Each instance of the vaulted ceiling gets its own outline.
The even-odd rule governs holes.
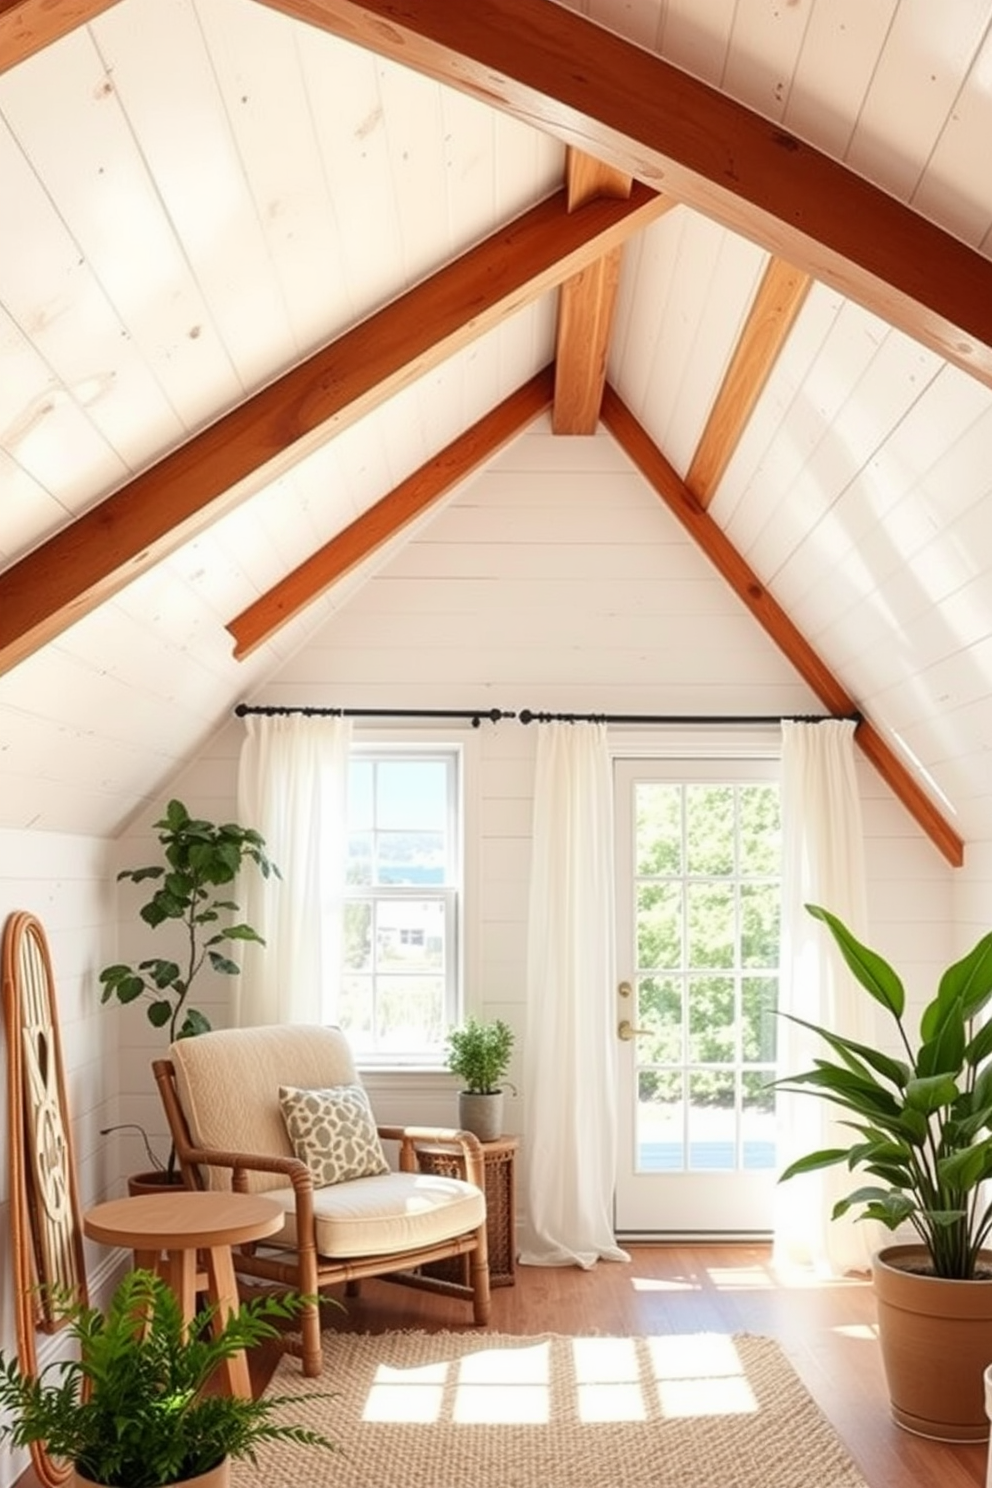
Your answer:
[[[562,436],[609,431],[831,713],[861,712],[860,746],[951,863],[967,841],[992,836],[989,702],[992,654],[992,0],[938,7],[915,0],[630,0],[355,3],[345,0],[0,0],[0,825],[111,831],[231,707],[317,629],[422,516],[546,409]],[[85,790],[50,762],[70,752]]]

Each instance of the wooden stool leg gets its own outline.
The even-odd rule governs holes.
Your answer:
[[[193,1320],[196,1310],[196,1251],[188,1249],[167,1251],[161,1267],[161,1272],[179,1303],[184,1323],[188,1326]]]
[[[221,1329],[226,1318],[240,1306],[230,1246],[223,1245],[209,1248],[205,1253],[207,1268],[208,1298],[211,1304],[216,1306],[214,1325],[215,1332]],[[227,1361],[226,1365],[229,1393],[251,1399],[251,1387],[247,1360],[245,1352],[241,1350]]]

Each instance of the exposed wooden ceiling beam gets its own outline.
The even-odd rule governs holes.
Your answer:
[[[606,384],[601,413],[603,423],[747,608],[828,710],[842,716],[860,711],[856,704],[726,536],[695,497],[612,388]],[[897,797],[952,866],[962,866],[964,855],[963,842],[902,762],[868,721],[860,722],[856,735],[859,745]]]
[[[552,420],[553,433],[564,435],[592,435],[596,432],[611,338],[623,250],[618,249],[598,260],[560,287],[557,325],[555,393]],[[628,198],[633,184],[630,176],[571,147],[566,159],[566,183],[569,211],[598,195]]]
[[[381,499],[227,625],[235,640],[234,656],[242,660],[328,588],[389,541],[532,422],[553,400],[554,368],[548,367],[527,382]]]
[[[704,508],[708,507],[804,301],[812,281],[809,276],[774,256],[768,263],[687,474],[685,484]]]
[[[853,172],[727,96],[564,7],[544,0],[473,0],[473,4],[452,4],[450,0],[259,0],[273,8],[321,27],[483,100],[685,202],[833,287],[992,386],[992,262]]]
[[[316,446],[349,425],[495,325],[614,248],[657,217],[666,207],[650,189],[637,185],[628,201],[599,197],[570,214],[564,191],[547,199],[390,304],[223,417],[0,574],[0,673],[7,670],[137,577]]]
[[[118,0],[0,0],[0,72],[12,67],[112,6]]]

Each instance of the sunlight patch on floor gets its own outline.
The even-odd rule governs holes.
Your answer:
[[[459,1360],[443,1359],[407,1370],[384,1365],[377,1370],[362,1417],[369,1422],[427,1424],[444,1420],[467,1425],[483,1424],[544,1425],[556,1415],[569,1415],[584,1423],[644,1421],[658,1410],[667,1418],[747,1414],[759,1409],[732,1338],[719,1333],[640,1337],[594,1336],[571,1338],[566,1379],[552,1380],[551,1345],[546,1339],[498,1349],[480,1347]]]
[[[633,1290],[641,1292],[686,1292],[699,1290],[699,1283],[690,1280],[680,1281],[669,1279],[661,1279],[632,1277],[630,1283]]]
[[[877,1325],[869,1324],[850,1324],[848,1325],[835,1325],[830,1331],[840,1336],[863,1341],[878,1342],[878,1330]]]
[[[767,1268],[759,1265],[750,1266],[728,1267],[707,1266],[706,1271],[713,1284],[721,1290],[769,1289],[775,1284]]]

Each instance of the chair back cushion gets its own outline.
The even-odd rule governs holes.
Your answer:
[[[291,1157],[295,1156],[280,1105],[279,1086],[318,1088],[359,1083],[348,1042],[338,1028],[310,1025],[270,1025],[259,1027],[216,1031],[176,1041],[170,1048],[178,1094],[195,1145],[223,1152]],[[248,1174],[249,1191],[257,1192],[284,1185],[282,1175]],[[208,1188],[230,1188],[230,1173],[207,1167],[203,1175]]]

